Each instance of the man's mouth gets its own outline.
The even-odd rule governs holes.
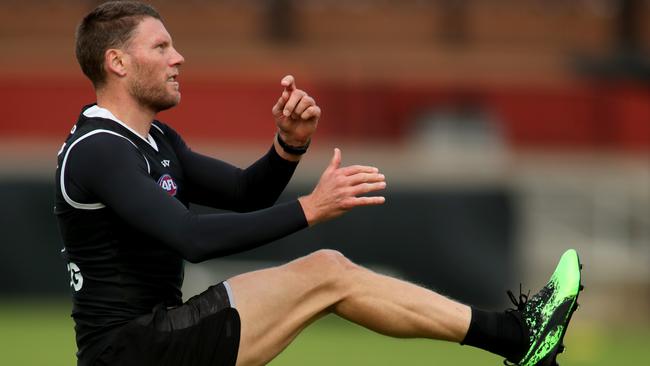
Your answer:
[[[176,74],[168,77],[167,82],[172,83],[173,86],[177,89],[179,88],[179,84],[177,80],[177,74]]]

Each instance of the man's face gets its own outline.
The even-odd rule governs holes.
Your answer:
[[[179,89],[179,84],[176,78],[179,72],[179,67],[184,61],[184,57],[173,48],[171,37],[163,25],[157,18],[146,17],[139,23],[127,47],[126,52],[130,58],[130,69],[127,75],[127,81],[130,94],[142,105],[156,112],[168,109],[176,105],[180,102],[181,95]]]

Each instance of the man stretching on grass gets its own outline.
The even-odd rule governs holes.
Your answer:
[[[333,250],[322,250],[278,267],[242,274],[215,285],[184,303],[180,300],[184,261],[197,262],[251,249],[342,214],[358,206],[384,204],[384,198],[362,196],[386,188],[385,177],[373,166],[341,166],[341,152],[337,149],[312,193],[283,204],[274,205],[309,145],[321,112],[314,99],[298,88],[292,75],[281,79],[282,92],[271,111],[278,129],[269,152],[244,171],[221,161],[193,152],[171,127],[154,119],[157,113],[180,103],[178,73],[184,59],[176,50],[159,14],[150,6],[132,1],[104,3],[88,14],[77,28],[76,55],[83,71],[94,84],[97,103],[85,106],[58,155],[56,209],[73,292],[73,306],[79,365],[183,365],[264,365],[278,355],[305,327],[329,312],[391,337],[417,337],[451,341],[478,347],[503,356],[518,365],[554,365],[580,290],[580,268],[576,251],[566,251],[549,283],[534,297],[511,297],[517,308],[499,312],[482,311],[462,304],[418,286],[369,271]],[[234,213],[197,215],[187,210],[190,202],[228,210]],[[206,106],[204,113],[219,113]]]

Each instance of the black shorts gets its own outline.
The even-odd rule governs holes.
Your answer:
[[[232,306],[229,285],[224,282],[209,288],[204,292],[191,298],[181,306],[169,309],[161,305],[155,308],[152,313],[136,318],[114,334],[112,341],[106,350],[99,355],[94,364],[96,366],[228,366],[234,366],[236,362],[240,336],[240,321],[238,311]]]

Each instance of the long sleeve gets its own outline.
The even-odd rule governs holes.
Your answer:
[[[190,186],[190,201],[207,206],[241,212],[247,212],[269,207],[274,204],[290,180],[296,168],[298,163],[288,161],[279,156],[273,147],[262,157],[246,169],[241,169],[222,161],[193,152],[176,132],[168,126],[162,124],[161,128],[174,147],[176,153],[183,166],[185,177]]]
[[[179,201],[162,190],[148,173],[146,163],[137,149],[124,139],[108,134],[97,134],[86,139],[77,145],[69,157],[66,172],[72,195],[76,195],[79,200],[88,199],[97,200],[133,227],[157,239],[177,251],[183,257],[191,263],[250,249],[290,234],[308,226],[302,208],[297,200],[250,212],[200,215],[193,213]],[[228,190],[217,191],[212,194],[229,194]],[[219,168],[215,168],[215,176],[219,175]],[[272,203],[270,197],[264,204]]]

